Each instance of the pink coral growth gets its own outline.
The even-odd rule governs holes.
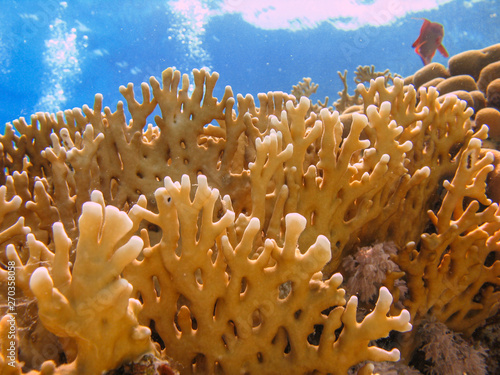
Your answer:
[[[373,363],[374,367],[373,373],[379,375],[421,375],[423,374],[419,371],[401,362],[377,362]],[[364,362],[356,366],[354,366],[348,371],[348,375],[353,375],[358,374],[359,369],[363,367],[366,363]]]
[[[397,251],[395,244],[391,242],[385,242],[366,247],[359,248],[354,256],[350,255],[343,260],[343,265],[345,272],[346,283],[345,288],[348,294],[353,295],[357,295],[361,302],[368,302],[374,298],[386,279],[388,273],[401,271],[398,265],[391,260],[391,255],[395,255]],[[400,289],[401,296],[405,294],[407,290],[405,283],[401,280],[397,280],[395,286]]]
[[[440,375],[444,374],[451,375],[474,374],[479,375],[487,374],[486,364],[485,359],[487,355],[485,349],[480,346],[475,346],[462,338],[461,335],[450,330],[445,324],[435,321],[425,321],[419,329],[419,336],[421,343],[425,343],[421,348],[425,355],[425,359],[432,363],[426,371],[429,375]]]

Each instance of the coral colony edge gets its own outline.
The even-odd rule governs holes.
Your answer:
[[[499,108],[500,44],[477,51],[468,51],[450,58],[448,68],[433,62],[406,79],[365,67],[357,68],[355,95],[348,94],[345,76],[341,76],[345,86],[333,108],[308,98],[318,87],[308,78],[294,87],[293,94],[274,92],[253,96],[234,96],[229,86],[221,99],[212,97],[218,74],[195,70],[192,94],[188,76],[167,68],[160,79],[141,84],[142,99],[136,97],[132,84],[120,89],[132,118],[127,120],[122,102],[113,113],[97,94],[93,106],[52,114],[40,113],[11,122],[0,137],[1,167],[0,207],[1,277],[0,366],[2,374],[141,374],[279,374],[394,374],[498,374],[498,311],[500,299],[500,267],[499,152],[495,150],[500,134]],[[147,119],[158,106],[160,113],[150,125]]]

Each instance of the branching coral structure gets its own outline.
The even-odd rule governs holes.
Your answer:
[[[341,274],[336,274],[325,280],[321,270],[331,257],[330,245],[326,237],[320,236],[308,250],[301,254],[297,247],[297,241],[306,224],[306,219],[297,214],[288,214],[285,219],[285,229],[282,248],[273,239],[266,239],[262,247],[255,249],[254,243],[260,232],[259,219],[253,217],[243,230],[239,231],[233,220],[235,214],[228,210],[216,223],[212,222],[214,204],[218,196],[218,191],[210,189],[204,176],[199,176],[195,195],[192,202],[190,196],[191,184],[187,176],[183,176],[181,183],[174,183],[167,177],[164,188],[155,193],[159,213],[155,214],[138,205],[133,207],[130,213],[134,218],[142,218],[159,227],[163,234],[160,243],[145,249],[145,258],[130,265],[123,275],[131,281],[145,303],[140,317],[146,321],[154,321],[156,329],[166,346],[165,352],[181,363],[184,369],[209,374],[219,371],[230,374],[238,372],[251,373],[263,372],[271,374],[283,370],[293,373],[316,371],[343,375],[351,366],[364,360],[397,360],[399,356],[397,349],[390,352],[368,345],[370,340],[388,335],[391,330],[406,331],[411,328],[407,312],[403,311],[399,317],[386,318],[392,299],[387,289],[382,289],[376,309],[359,324],[356,320],[356,297],[352,298],[345,307],[344,291],[338,288],[342,281]],[[310,338],[319,325],[323,328],[317,343]],[[336,339],[335,331],[343,326],[343,330]],[[290,288],[284,292],[284,284],[289,284]],[[323,312],[332,307],[331,313]]]
[[[88,202],[83,205],[79,223],[79,237],[74,265],[70,271],[69,254],[71,243],[60,223],[54,224],[55,254],[50,273],[45,267],[38,267],[31,276],[30,287],[38,301],[39,315],[44,325],[55,334],[62,337],[68,336],[76,340],[78,353],[74,366],[77,374],[96,374],[116,367],[125,361],[135,360],[138,356],[153,350],[149,328],[140,326],[137,320],[137,315],[141,308],[139,301],[131,298],[132,286],[120,276],[124,267],[139,255],[143,246],[142,240],[134,235],[119,247],[118,246],[133,224],[126,214],[115,207],[104,207],[96,202]]]
[[[348,369],[365,361],[395,361],[400,358],[394,342],[387,351],[374,342],[393,331],[406,332],[429,317],[466,336],[498,312],[500,300],[500,210],[485,194],[487,176],[492,170],[493,155],[480,149],[488,126],[472,129],[472,108],[452,94],[442,98],[433,86],[416,89],[395,76],[390,87],[383,76],[357,86],[358,105],[349,122],[328,108],[313,113],[309,99],[276,92],[258,95],[259,107],[252,96],[234,96],[229,86],[220,100],[212,96],[218,74],[194,70],[194,91],[189,95],[189,77],[167,68],[160,83],[154,78],[141,86],[143,101],[139,103],[132,84],[120,88],[132,119],[127,122],[125,104],[119,103],[115,112],[102,107],[103,97],[97,94],[94,106],[57,113],[32,115],[30,125],[22,118],[9,124],[1,137],[0,205],[1,283],[7,285],[11,266],[17,277],[13,292],[24,304],[9,312],[8,289],[0,291],[3,318],[0,327],[3,372],[40,371],[44,373],[100,373],[145,356],[168,358],[179,373],[318,373],[347,374]],[[359,248],[391,243],[391,253],[379,254],[387,267],[376,271],[378,287],[359,299],[368,315],[357,318],[357,291],[349,286],[352,297],[346,301],[341,273]],[[17,319],[15,368],[7,367],[7,313],[20,312],[23,307],[31,313],[27,322]],[[416,347],[413,331],[397,343],[407,363]],[[50,340],[57,353],[41,355],[45,340],[31,340],[35,331]],[[367,363],[358,374],[372,374],[373,366]],[[148,122],[155,108],[160,108],[152,126]],[[33,352],[45,361],[29,362]]]

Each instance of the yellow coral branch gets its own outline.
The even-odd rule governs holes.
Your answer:
[[[89,202],[84,204],[79,222],[80,235],[77,246],[77,253],[74,265],[70,272],[69,255],[71,243],[61,224],[56,223],[53,227],[56,251],[50,274],[47,268],[41,267],[36,269],[31,276],[30,286],[38,301],[40,316],[45,326],[58,335],[74,337],[78,346],[78,353],[72,372],[80,374],[93,374],[117,367],[124,361],[132,360],[145,353],[153,350],[149,339],[150,329],[137,324],[136,317],[140,310],[139,301],[129,298],[133,287],[119,275],[125,266],[137,257],[142,248],[143,242],[139,237],[127,235],[133,224],[126,214],[113,207],[103,207],[100,203]]]

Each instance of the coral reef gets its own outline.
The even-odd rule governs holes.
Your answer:
[[[298,84],[293,86],[291,93],[298,100],[303,97],[310,98],[311,95],[315,94],[319,86],[318,84],[313,83],[311,78],[305,76]],[[329,98],[325,97],[324,103],[318,100],[316,104],[311,103],[310,111],[312,111],[318,114],[324,108],[333,109],[328,106]]]
[[[212,96],[218,74],[194,70],[194,91],[189,94],[189,77],[169,68],[163,72],[161,82],[154,78],[141,86],[142,102],[138,101],[133,85],[120,87],[132,119],[127,121],[124,103],[119,103],[115,111],[102,106],[103,96],[96,95],[94,106],[51,114],[36,113],[28,124],[24,118],[12,122],[0,138],[1,164],[0,215],[2,307],[0,363],[3,373],[99,373],[120,368],[152,368],[159,374],[173,371],[164,361],[181,373],[321,373],[344,374],[354,367],[359,374],[373,374],[373,362],[398,361],[400,349],[407,364],[422,346],[416,337],[423,324],[431,319],[468,339],[474,331],[498,313],[500,298],[500,210],[487,194],[486,183],[494,169],[495,153],[484,149],[483,142],[488,142],[488,124],[473,126],[474,105],[489,105],[479,84],[481,69],[469,75],[460,56],[454,58],[454,68],[421,71],[403,80],[386,72],[357,87],[355,95],[349,97],[344,75],[343,114],[322,108],[315,112],[308,97],[316,88],[307,80],[291,95],[277,91],[258,95],[259,106],[252,96],[234,96],[229,86],[220,100]],[[477,56],[477,66],[492,64],[498,45]],[[443,94],[427,81],[436,79],[448,92]],[[461,100],[457,89],[469,94],[471,100]],[[375,74],[374,68],[363,70],[359,77]],[[10,343],[18,348],[10,361]],[[156,107],[155,126],[148,123]],[[346,276],[345,287],[351,296],[346,299],[342,273]],[[363,277],[376,288],[366,288]],[[411,85],[418,76],[419,89]]]

